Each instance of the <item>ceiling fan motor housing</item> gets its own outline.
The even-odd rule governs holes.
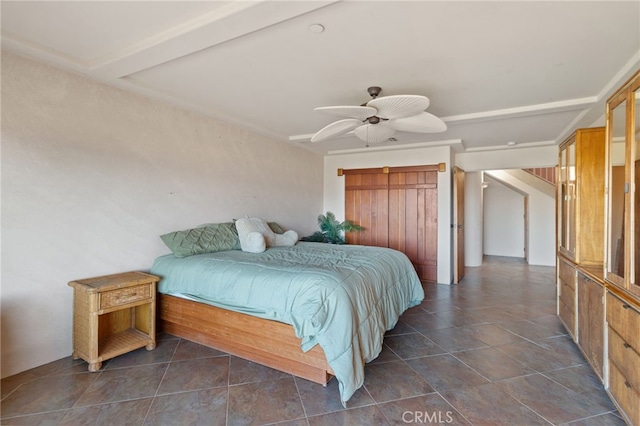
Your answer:
[[[372,98],[376,98],[380,93],[382,89],[381,88],[376,86],[371,86],[373,87],[369,87],[367,90],[369,94]]]

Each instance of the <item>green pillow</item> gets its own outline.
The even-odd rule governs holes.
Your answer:
[[[285,231],[284,230],[278,223],[274,222],[268,222],[268,225],[269,227],[274,233],[279,234],[284,234]]]
[[[160,237],[163,241],[176,257],[187,257],[192,255],[222,251],[231,250],[240,250],[240,243],[235,224],[231,222],[219,223],[209,224],[196,228],[173,232],[165,234]]]

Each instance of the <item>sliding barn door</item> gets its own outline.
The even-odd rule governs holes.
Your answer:
[[[346,238],[348,243],[383,247],[388,247],[388,173],[383,173],[383,169],[361,169],[345,174],[345,218],[365,228],[365,232],[347,233]]]
[[[358,233],[349,233],[346,240],[350,243],[394,248],[406,254],[412,262],[420,278],[426,281],[435,282],[437,278],[437,181],[438,165],[429,166],[344,170],[345,180],[345,218],[366,227],[365,231]]]

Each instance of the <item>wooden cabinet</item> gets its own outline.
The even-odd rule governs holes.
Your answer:
[[[103,361],[141,347],[151,350],[155,348],[156,283],[160,281],[158,277],[140,272],[128,272],[117,274],[73,281],[68,284],[74,289],[73,348],[73,359],[81,358],[89,363],[88,370],[94,372],[100,369]]]
[[[605,284],[607,288],[606,316],[608,328],[608,389],[617,406],[630,424],[640,425],[640,200],[640,71],[639,71],[608,100],[606,110],[607,164],[606,244],[604,260]]]
[[[349,233],[346,238],[349,243],[393,248],[406,254],[413,264],[420,278],[425,281],[433,282],[437,281],[437,222],[438,172],[442,170],[444,165],[435,165],[365,169],[339,170],[345,177],[345,218],[366,228],[363,232]]]
[[[605,309],[604,301],[605,295],[604,285],[601,268],[589,270],[587,269],[578,269],[577,274],[577,311],[578,343],[583,353],[602,381],[604,377],[604,363]]]
[[[609,370],[609,390],[620,409],[627,418],[630,424],[640,425],[640,333],[640,306],[634,305],[610,292],[607,295],[608,352]]]
[[[560,144],[559,150],[557,184],[557,242],[558,314],[563,323],[601,379],[604,377],[605,338],[604,295],[604,282],[602,278],[605,226],[605,215],[606,131],[605,127],[577,129],[573,134]]]
[[[605,154],[605,127],[578,130],[560,145],[558,183],[557,187],[558,249],[559,253],[580,265],[602,265],[603,259],[604,232]]]
[[[559,256],[558,261],[558,314],[565,327],[572,337],[576,338],[576,330],[577,326],[576,317],[577,298],[576,287],[576,269],[573,263]]]
[[[617,286],[631,297],[640,297],[640,157],[640,70],[608,100],[606,112],[607,127],[608,189],[607,216],[607,240],[605,277],[607,281]]]

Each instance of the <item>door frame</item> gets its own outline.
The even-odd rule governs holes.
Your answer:
[[[453,283],[458,284],[463,278],[465,274],[464,220],[464,199],[465,171],[457,166],[453,166],[453,222],[452,226],[453,254]]]

